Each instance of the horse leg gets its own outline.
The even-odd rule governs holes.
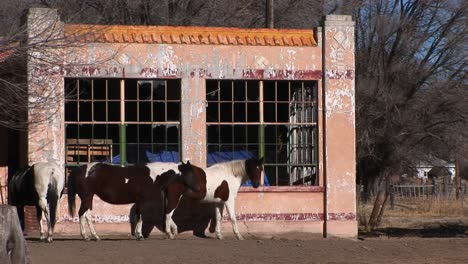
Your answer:
[[[243,240],[243,238],[239,232],[238,229],[237,225],[237,221],[235,211],[234,199],[228,199],[228,200],[225,205],[226,205],[226,208],[231,221],[232,226],[234,234],[235,234],[238,240]]]
[[[41,241],[45,240],[44,229],[43,224],[44,218],[45,220],[44,215],[42,209],[38,206],[36,206],[36,217],[39,224],[40,230],[40,239]]]
[[[215,233],[217,238],[219,239],[223,239],[223,237],[221,233],[221,223],[223,214],[224,204],[225,203],[221,203],[219,204],[215,204],[216,218]]]
[[[144,238],[142,234],[142,218],[141,213],[140,202],[137,202],[135,205],[135,220],[136,224],[134,232],[137,240],[143,240]]]
[[[84,239],[89,240],[89,239],[86,234],[85,229],[85,224],[87,224],[91,234],[91,239],[95,240],[96,241],[100,240],[100,239],[95,230],[93,223],[92,224],[91,213],[92,205],[94,193],[89,193],[91,194],[86,195],[82,201],[79,212],[80,218],[80,222],[81,232]]]
[[[88,210],[85,214],[86,220],[87,223],[91,233],[91,236],[94,238],[92,239],[96,241],[100,240],[100,239],[96,232],[93,224],[92,221],[90,212],[92,211]]]
[[[184,190],[180,189],[178,189],[176,185],[170,185],[166,191],[166,193],[167,205],[165,208],[165,212],[166,216],[165,221],[165,230],[170,239],[174,239],[175,235],[179,234],[178,233],[178,228],[174,221],[173,222],[172,216],[174,212],[177,207],[182,196]],[[163,203],[166,202],[166,201],[163,201]]]
[[[89,201],[88,203],[89,198],[84,197],[80,197],[82,200],[78,213],[79,219],[80,229],[80,233],[84,240],[90,240],[86,233],[86,213],[89,209]]]
[[[50,218],[50,213],[48,208],[47,201],[45,197],[41,197],[40,199],[39,197],[39,206],[43,213],[43,215],[45,218],[47,224],[48,230],[47,242],[52,242],[53,238],[52,237],[52,230]],[[42,223],[42,220],[41,221]]]
[[[177,225],[173,222],[172,218],[173,212],[174,214],[175,208],[168,213],[166,214],[165,227],[165,231],[167,235],[168,235],[170,239],[174,239],[177,234],[178,230],[177,229]]]

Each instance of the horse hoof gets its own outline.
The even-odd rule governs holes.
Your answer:
[[[242,236],[238,235],[237,238],[239,240],[244,240],[244,238]]]
[[[92,238],[94,239],[92,240],[96,241],[100,241],[100,237],[96,236]]]
[[[216,238],[220,240],[223,240],[224,239],[222,235],[220,234],[216,234]]]
[[[138,241],[143,241],[144,239],[144,237],[142,236],[137,236],[136,239]]]
[[[53,242],[53,238],[49,237],[50,238],[47,238],[46,242],[48,243],[52,243]]]

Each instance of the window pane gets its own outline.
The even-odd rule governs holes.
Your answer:
[[[118,79],[109,79],[107,80],[108,90],[108,99],[113,100],[120,100],[120,80]]]
[[[78,93],[78,80],[74,79],[65,79],[65,85],[64,83],[65,91],[65,96],[66,100],[71,99],[77,99]]]
[[[143,125],[139,125],[139,143],[152,143],[152,125],[145,125],[141,124]]]
[[[106,117],[107,111],[106,106],[106,102],[96,102],[96,101],[93,103],[94,107],[94,121],[106,121]]]
[[[221,122],[232,122],[232,103],[221,103],[220,106],[220,111],[221,117],[220,115]]]
[[[219,104],[216,102],[210,102],[209,101],[208,106],[206,109],[206,122],[218,122]]]
[[[140,100],[139,105],[139,121],[144,122],[152,121],[151,120],[151,115],[152,111],[151,106],[152,105],[151,102],[141,102]]]
[[[250,101],[258,101],[259,99],[259,81],[247,81],[247,100]]]
[[[234,103],[234,118],[235,122],[246,122],[247,107],[246,103]]]
[[[152,81],[138,81],[139,93],[138,99],[140,100],[144,100],[149,101],[152,99]]]
[[[172,80],[170,79],[166,81],[167,83],[168,88],[167,91],[167,100],[178,100],[178,102],[181,98],[181,87],[180,80]]]
[[[246,101],[246,82],[242,81],[234,81],[234,101]]]
[[[75,101],[66,101],[65,104],[65,121],[77,121],[78,119],[78,108],[77,110],[78,103]]]
[[[102,79],[96,79],[94,80],[93,81],[93,96],[95,100],[103,100],[107,99],[106,96],[106,80]]]
[[[138,121],[137,108],[137,103],[135,102],[126,101],[125,104],[125,121],[128,121],[133,122]]]
[[[167,102],[167,121],[176,121],[180,120],[180,103],[173,103],[169,102],[168,104]]]
[[[79,121],[91,121],[92,119],[92,115],[91,102],[89,101],[80,101],[79,104]]]
[[[206,100],[209,101],[218,101],[219,92],[218,87],[218,82],[216,81],[207,81],[206,84]]]
[[[79,98],[82,99],[91,99],[91,80],[87,79],[82,79],[80,80],[79,81]]]
[[[165,120],[166,118],[165,103],[161,102],[154,102],[153,105],[153,121],[162,122],[167,120]]]
[[[231,81],[220,81],[220,100],[223,101],[231,101],[233,100],[232,93],[232,85]]]
[[[125,100],[136,100],[137,98],[137,91],[138,93],[137,86],[137,81],[135,80],[134,80],[129,79],[125,80]]]
[[[116,102],[112,101],[113,102],[108,102],[108,121],[120,121],[120,102]]]
[[[163,101],[166,97],[165,92],[166,94],[166,90],[165,81],[161,80],[157,80],[153,81],[153,100]]]
[[[259,104],[257,103],[249,103],[248,105],[247,103],[248,111],[248,116],[247,121],[250,122],[259,122]]]

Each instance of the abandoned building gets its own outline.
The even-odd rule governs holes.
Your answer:
[[[246,29],[236,28],[100,25],[77,25],[62,23],[55,9],[29,9],[27,20],[30,42],[53,41],[60,44],[31,49],[28,59],[28,84],[30,105],[38,104],[42,96],[54,99],[41,107],[30,107],[29,120],[44,118],[44,122],[30,126],[24,137],[24,162],[29,164],[55,158],[67,169],[86,162],[100,161],[124,165],[158,161],[189,161],[199,166],[208,166],[220,162],[251,157],[266,157],[263,185],[258,190],[246,185],[241,188],[236,205],[240,231],[273,233],[282,232],[306,232],[334,236],[357,237],[355,181],[354,23],[349,16],[330,15],[325,17],[322,27],[311,29]],[[128,232],[128,216],[131,206],[107,205],[95,197],[93,212],[99,233],[117,231]],[[62,198],[56,233],[79,234],[78,220],[68,217],[66,198]],[[225,229],[230,229],[229,222],[225,222]],[[4,174],[9,164],[4,164]]]

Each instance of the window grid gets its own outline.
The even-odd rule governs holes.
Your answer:
[[[148,162],[146,151],[154,152],[173,151],[178,155],[179,151],[180,119],[180,80],[142,80],[124,79],[125,100],[121,103],[120,94],[120,79],[82,79],[66,78],[65,83],[65,97],[66,157],[66,165],[77,165],[83,162],[100,161],[112,161],[120,152],[119,127],[122,123],[120,114],[122,106],[126,108],[124,115],[130,115],[129,120],[124,122],[126,129],[126,150],[129,163]],[[171,109],[173,113],[170,122],[168,117],[169,103],[173,104]],[[164,115],[156,118],[155,111],[160,111],[162,106]],[[168,89],[173,90],[171,98],[168,98]],[[154,98],[155,93],[163,94],[161,98]],[[128,103],[135,104],[127,108]]]
[[[231,159],[239,158],[239,153],[257,156],[263,153],[266,159],[265,169],[269,185],[317,185],[317,125],[316,121],[317,89],[317,82],[307,81],[265,81],[207,80],[207,144],[208,166],[224,160],[214,158],[217,154],[228,155],[231,151]],[[260,144],[260,129],[264,129],[264,143]]]

